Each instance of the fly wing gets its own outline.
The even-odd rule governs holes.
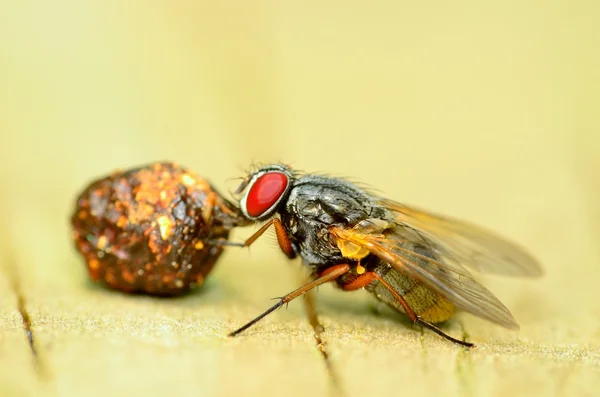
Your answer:
[[[406,206],[391,200],[384,199],[380,203],[393,213],[397,224],[416,231],[422,235],[427,237],[437,252],[450,261],[463,265],[483,273],[493,273],[508,276],[518,276],[537,277],[542,275],[543,271],[537,260],[522,248],[480,227],[458,220],[445,217]]]
[[[359,230],[336,227],[330,230],[331,235],[339,242],[341,241],[364,247],[371,253],[392,266],[402,273],[417,280],[441,295],[453,303],[459,308],[472,314],[511,329],[519,329],[518,325],[511,313],[490,291],[473,279],[466,269],[459,267],[428,257],[410,248],[412,244],[407,244],[405,233],[401,226],[395,226],[380,234],[363,233]]]

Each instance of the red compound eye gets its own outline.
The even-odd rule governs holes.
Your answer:
[[[268,172],[257,178],[251,186],[246,197],[245,208],[248,215],[254,218],[259,217],[271,208],[282,196],[286,191],[288,184],[288,177],[284,174],[280,172]]]

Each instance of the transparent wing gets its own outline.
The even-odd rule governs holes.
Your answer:
[[[356,229],[332,228],[329,233],[337,240],[364,247],[371,253],[392,266],[404,274],[417,280],[441,295],[453,303],[459,308],[472,314],[510,329],[519,329],[518,325],[511,313],[490,291],[473,279],[466,269],[433,259],[416,251],[411,243],[406,238],[401,226],[396,226],[380,234],[362,233]]]
[[[463,265],[483,273],[493,273],[508,276],[518,276],[537,277],[542,275],[543,271],[538,261],[522,248],[480,227],[458,220],[445,217],[406,206],[391,200],[385,199],[381,201],[382,205],[392,211],[398,224],[418,232],[428,238],[436,251],[446,258],[458,264]]]

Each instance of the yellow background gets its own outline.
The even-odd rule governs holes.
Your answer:
[[[523,328],[515,334],[463,314],[447,330],[459,336],[463,327],[481,349],[468,354],[427,332],[422,334],[392,314],[376,315],[365,292],[341,293],[328,286],[319,289],[319,307],[331,356],[348,396],[413,395],[594,395],[600,385],[600,308],[599,295],[600,179],[600,8],[595,1],[480,2],[348,1],[317,2],[85,1],[12,2],[0,0],[0,215],[2,230],[0,237],[0,395],[169,395],[324,395],[330,387],[324,363],[316,349],[299,300],[234,341],[223,336],[297,285],[299,263],[287,263],[272,237],[259,240],[250,250],[227,251],[203,291],[181,300],[163,300],[125,296],[88,285],[83,265],[71,245],[68,220],[76,195],[90,180],[113,170],[159,160],[174,160],[209,178],[225,195],[236,187],[236,180],[254,162],[284,161],[304,170],[354,178],[397,200],[479,223],[525,245],[542,263],[547,274],[540,281],[484,277],[485,284],[509,307]],[[10,281],[15,278],[32,319],[38,357],[38,368],[33,367]],[[237,230],[232,238],[240,241],[255,229]]]

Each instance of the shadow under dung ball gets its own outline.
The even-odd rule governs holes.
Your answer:
[[[204,179],[175,163],[163,162],[117,172],[92,182],[78,197],[75,210],[71,217],[75,246],[83,256],[91,279],[104,282],[108,287],[125,292],[165,296],[181,295],[202,284],[223,251],[223,246],[208,245],[205,240],[228,240],[231,228],[248,224],[235,205],[225,199]]]

